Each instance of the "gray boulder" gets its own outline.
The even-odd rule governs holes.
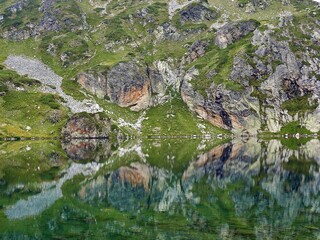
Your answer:
[[[182,24],[188,22],[201,22],[205,20],[209,20],[209,21],[214,19],[217,17],[217,13],[214,11],[206,7],[199,3],[197,4],[191,4],[187,6],[185,10],[180,11],[180,21]]]
[[[230,23],[225,25],[218,30],[214,41],[217,46],[222,49],[233,43],[243,37],[252,32],[257,28],[258,24],[257,22],[253,20],[248,20],[250,21],[243,21],[235,23]]]
[[[107,90],[108,95],[111,101],[117,104],[122,107],[129,107],[133,110],[137,111],[145,108],[149,106],[151,102],[151,82],[147,74],[145,69],[142,69],[137,65],[131,62],[127,63],[120,63],[117,65],[108,73]]]
[[[98,98],[102,98],[102,99],[106,96],[107,92],[107,82],[106,78],[103,74],[99,73],[95,76],[92,74],[84,73],[80,73],[77,77],[77,82],[85,89],[89,92],[93,94],[97,95]]]

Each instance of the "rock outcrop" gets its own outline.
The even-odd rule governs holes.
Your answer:
[[[233,43],[243,37],[252,32],[257,28],[258,24],[257,22],[253,20],[248,20],[250,21],[243,21],[235,23],[229,23],[220,28],[217,32],[214,40],[216,45],[220,48],[226,48],[228,45]]]
[[[193,3],[189,5],[185,8],[185,9],[179,12],[180,18],[180,22],[183,24],[187,22],[202,22],[206,20],[210,20],[209,21],[214,19],[217,17],[217,13],[214,11],[208,8],[202,4],[200,3]]]
[[[295,54],[290,48],[287,42],[277,40],[271,36],[272,31],[268,30],[261,32],[255,29],[252,41],[254,52],[249,55],[245,53],[240,53],[233,58],[233,65],[228,80],[241,86],[242,91],[231,90],[222,85],[217,85],[213,83],[207,88],[204,96],[196,91],[190,81],[197,78],[199,74],[198,70],[194,68],[189,70],[184,76],[184,80],[181,86],[181,94],[183,99],[187,104],[191,110],[197,113],[202,117],[216,126],[231,130],[235,133],[240,133],[255,134],[260,131],[264,131],[279,132],[283,126],[292,121],[298,121],[301,126],[305,127],[312,132],[318,132],[320,129],[320,117],[319,98],[320,94],[319,81],[315,76],[319,73],[319,60],[314,54],[317,52],[310,49],[305,51],[300,59],[305,59],[304,61],[298,60]],[[227,27],[217,33],[216,44],[218,39],[223,39],[221,36],[235,36],[231,33],[221,34],[227,29],[235,29]],[[297,99],[305,99],[301,104],[301,109],[296,108],[298,101],[303,101]],[[224,47],[229,41],[221,41],[219,46]],[[255,28],[254,21],[252,27],[250,31]],[[295,105],[287,107],[288,103]],[[226,39],[236,39],[232,37]]]
[[[129,107],[133,112],[163,103],[167,99],[166,95],[167,87],[172,86],[178,88],[180,83],[176,76],[178,73],[174,73],[169,64],[166,62],[159,61],[150,66],[142,66],[134,62],[119,63],[110,70],[103,73],[99,72],[95,74],[85,73],[80,73],[77,78],[78,83],[89,92],[94,94],[101,98],[109,98],[110,101],[122,107]]]
[[[132,63],[121,63],[116,66],[108,73],[107,90],[108,95],[111,101],[117,104],[122,107],[129,107],[133,110],[138,110],[146,108],[150,105],[151,99],[151,81],[148,77],[146,70],[141,68],[136,65]]]
[[[77,77],[77,82],[85,89],[89,92],[95,94],[93,95],[97,95],[98,98],[102,98],[102,99],[106,96],[107,92],[107,82],[106,78],[103,74],[99,73],[95,76],[91,74],[85,73],[79,73]]]
[[[1,33],[1,37],[12,40],[24,40],[32,37],[41,36],[41,35],[49,32],[76,31],[86,29],[88,24],[87,25],[85,14],[79,6],[72,1],[69,1],[62,4],[56,0],[43,0],[39,6],[35,1],[21,0],[7,8],[4,15],[2,15],[2,21],[6,26],[6,22],[12,21],[16,23],[12,25],[9,24]],[[24,16],[29,19],[27,21],[15,20],[20,16]]]
[[[259,111],[259,102],[257,98],[250,96],[250,90],[244,91],[241,93],[226,89],[222,86],[215,86],[213,83],[207,91],[207,97],[203,97],[200,93],[195,90],[189,80],[193,78],[197,73],[196,69],[188,72],[181,86],[181,94],[182,98],[189,108],[203,118],[207,120],[212,124],[218,127],[230,130],[236,133],[245,132],[249,134],[255,134],[261,127]]]
[[[94,114],[82,113],[77,113],[72,116],[68,121],[62,130],[61,135],[65,140],[76,139],[80,139],[101,138],[107,138],[109,134],[111,127],[109,119],[101,113]]]

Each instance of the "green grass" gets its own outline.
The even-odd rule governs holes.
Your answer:
[[[170,136],[185,135],[201,135],[201,131],[196,125],[201,124],[205,126],[205,132],[209,133],[227,133],[227,131],[217,128],[205,121],[198,119],[195,114],[191,113],[186,104],[182,100],[181,98],[177,96],[172,99],[171,101],[159,106],[149,109],[146,116],[148,119],[143,122],[142,132],[144,136],[151,135],[166,135]]]
[[[191,82],[194,88],[200,92],[204,96],[206,96],[205,90],[209,88],[212,83],[215,83],[216,85],[223,84],[227,89],[239,92],[243,90],[243,86],[237,82],[229,80],[229,76],[232,70],[234,56],[240,53],[245,53],[252,54],[253,48],[250,42],[252,34],[248,34],[248,35],[236,42],[230,45],[225,49],[220,49],[212,43],[208,48],[206,54],[202,57],[193,62],[189,67],[193,66],[199,70],[199,76],[193,80]],[[211,78],[208,78],[207,74],[214,69],[217,74]]]
[[[288,110],[289,114],[291,115],[295,115],[296,113],[310,111],[314,111],[317,107],[316,101],[310,104],[309,101],[309,95],[304,95],[306,96],[296,97],[290,100],[286,101],[282,104],[282,108]]]
[[[295,121],[288,123],[281,128],[280,133],[285,134],[285,133],[290,134],[297,134],[295,133],[304,134],[312,134],[312,132],[308,130],[304,127],[301,126],[298,121]]]
[[[62,127],[66,122],[68,110],[57,102],[55,96],[34,92],[26,92],[10,91],[5,96],[0,98],[0,110],[1,114],[0,127],[0,136],[5,137],[5,136],[34,137],[56,137],[60,136],[60,132]],[[52,123],[50,120],[50,115],[55,114],[54,110],[59,108],[60,121],[57,123]],[[31,130],[27,130],[27,127],[31,127]]]

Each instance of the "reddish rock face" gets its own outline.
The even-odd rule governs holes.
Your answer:
[[[108,95],[112,102],[116,103],[122,107],[131,107],[132,110],[138,110],[146,108],[150,105],[151,97],[151,82],[147,75],[146,69],[142,69],[132,63],[120,63],[111,70],[108,75],[107,87],[107,91]]]

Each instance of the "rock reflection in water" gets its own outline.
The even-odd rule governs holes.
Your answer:
[[[78,196],[85,201],[89,202],[93,195],[100,201],[117,209],[138,214],[144,210],[176,212],[182,210],[184,216],[190,218],[190,212],[187,206],[192,205],[210,206],[215,207],[219,201],[224,201],[220,195],[226,193],[233,203],[233,210],[236,217],[246,219],[250,218],[254,225],[256,237],[272,236],[278,227],[290,227],[302,212],[310,222],[319,221],[320,207],[320,173],[319,169],[320,141],[316,139],[309,142],[296,150],[284,147],[280,140],[262,141],[260,142],[256,139],[251,139],[246,142],[236,140],[216,147],[204,154],[199,155],[183,172],[182,176],[174,175],[170,170],[157,168],[145,163],[134,162],[129,166],[125,166],[99,177],[82,187]],[[227,218],[222,220],[220,230],[227,231],[229,227]],[[219,217],[219,213],[212,213],[212,217]],[[219,209],[221,213],[229,210]],[[202,219],[200,210],[198,220]],[[210,188],[209,192],[204,190]]]
[[[94,161],[98,162],[102,160],[103,159],[107,159],[111,152],[111,146],[108,140],[106,139],[73,139],[70,141],[66,142],[62,142],[62,147],[66,152],[68,157],[72,159],[72,160],[83,161]]]

